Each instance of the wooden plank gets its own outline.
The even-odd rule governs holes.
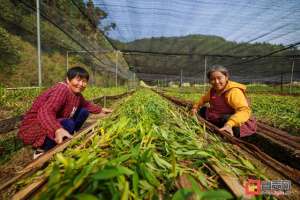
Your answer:
[[[41,89],[45,87],[32,86],[34,87],[21,87],[7,88],[4,89],[8,90],[19,90],[34,89]]]
[[[236,197],[242,197],[242,199],[251,199],[252,197],[248,195],[246,195],[244,191],[244,187],[240,184],[238,177],[237,177],[233,174],[229,174],[225,172],[223,171],[225,170],[220,169],[217,165],[210,163],[210,165],[213,169],[221,178],[229,188]]]
[[[34,192],[39,188],[45,184],[47,180],[45,177],[44,177],[39,180],[35,181],[34,182],[27,186],[23,189],[15,194],[12,198],[12,200],[21,200],[28,199],[33,193]]]
[[[0,186],[0,191],[10,186],[16,182],[18,180],[31,172],[31,173],[36,171],[52,158],[54,155],[55,154],[62,151],[67,148],[70,143],[74,140],[78,139],[85,135],[94,129],[97,125],[97,123],[95,123],[78,133],[75,133],[73,138],[65,141],[62,144],[58,145],[37,159],[27,165],[24,169],[19,172],[17,176],[14,177],[8,181],[4,184]]]
[[[97,123],[95,123],[93,124],[74,136],[71,140],[70,138],[60,145],[58,145],[52,149],[48,152],[44,154],[25,167],[22,171],[31,171],[31,169],[38,168],[40,168],[45,163],[53,157],[53,155],[66,149],[71,142],[73,140],[78,139],[92,130],[97,126]]]
[[[43,186],[46,182],[48,178],[49,177],[43,176],[37,181],[35,181],[31,183],[25,187],[23,188],[14,195],[12,199],[20,200],[27,199],[31,196],[35,194],[35,192]],[[84,139],[83,144],[79,145],[76,149],[80,149],[84,147],[85,146],[87,142],[89,142],[92,137],[96,135],[96,134],[97,133],[93,132],[90,134]]]
[[[258,147],[253,144],[244,141],[238,138],[234,137],[233,137],[228,133],[225,131],[219,131],[219,128],[218,128],[214,125],[203,119],[199,116],[197,115],[198,120],[203,123],[206,123],[208,128],[214,132],[219,134],[224,137],[229,141],[234,144],[238,145],[240,147],[245,151],[251,154],[255,157],[259,159],[267,165],[272,167],[272,168],[280,173],[287,178],[291,180],[295,183],[299,185],[300,185],[300,171],[297,169],[292,168],[272,158],[272,157],[265,153],[261,151]],[[176,104],[177,103],[168,97],[170,96],[165,95],[165,99],[166,98],[172,101]],[[297,151],[295,151],[295,154],[297,155],[300,153]]]
[[[290,134],[285,131],[278,129],[268,125],[268,124],[263,123],[258,121],[257,124],[259,128],[266,130],[270,132],[272,132],[277,135],[281,136],[285,138],[287,138],[292,141],[297,142],[299,145],[300,140],[300,136],[295,136]]]
[[[81,138],[83,136],[91,132],[96,127],[98,123],[96,122],[86,128],[82,131],[78,133],[75,133],[72,139],[64,141],[65,142],[59,145],[58,145],[48,152],[40,157],[29,164],[21,171],[14,177],[4,184],[0,185],[0,191],[1,191],[9,187],[20,179],[25,177],[33,173],[39,169],[52,158],[55,154],[64,150],[69,145],[72,140]],[[16,196],[15,199],[20,199],[24,198],[25,199],[27,198],[26,193],[33,193],[36,189],[40,187],[41,182],[35,182],[25,187],[24,190],[20,191],[17,194],[21,196]],[[109,98],[115,99],[122,98],[120,97],[126,96],[133,93],[135,91],[130,91],[132,92],[127,92],[120,95],[112,96]],[[91,137],[95,135],[95,134],[91,133],[93,134],[89,134],[84,143],[85,144],[89,141]],[[41,181],[43,182],[47,180],[47,177],[44,177]],[[108,117],[110,114],[107,115],[102,117],[104,118]],[[81,148],[84,146],[82,145],[76,148]]]

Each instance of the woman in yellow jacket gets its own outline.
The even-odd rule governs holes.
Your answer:
[[[208,71],[207,76],[212,87],[208,92],[208,93],[201,97],[199,101],[193,106],[192,113],[194,114],[198,113],[203,118],[219,127],[221,131],[225,131],[229,132],[233,136],[240,137],[244,137],[252,135],[256,132],[256,121],[251,115],[251,110],[247,101],[245,94],[246,86],[242,84],[235,82],[229,80],[229,74],[228,70],[224,67],[219,65],[215,65]],[[203,105],[209,102],[209,107]]]

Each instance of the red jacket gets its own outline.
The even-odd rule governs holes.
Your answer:
[[[32,144],[35,148],[43,145],[46,136],[47,136],[54,141],[55,135],[55,131],[62,127],[58,119],[63,118],[71,118],[75,112],[77,108],[85,108],[91,113],[100,113],[102,108],[90,102],[85,100],[82,94],[74,94],[68,87],[66,83],[60,82],[47,90],[37,97],[29,111],[25,115],[20,127],[19,132],[19,136],[25,144]]]

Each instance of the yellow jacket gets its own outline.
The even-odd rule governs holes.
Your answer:
[[[235,112],[229,119],[226,124],[232,127],[241,126],[241,124],[245,122],[249,119],[251,114],[251,110],[248,104],[245,94],[246,86],[242,84],[236,82],[230,81],[228,81],[227,85],[226,85],[224,90],[218,94],[216,95],[220,95],[226,92],[225,97],[226,101],[230,107],[232,107],[235,111]],[[199,101],[198,102],[194,104],[193,108],[197,109],[197,110],[206,103],[209,103],[210,99],[210,89],[207,94],[201,97]]]

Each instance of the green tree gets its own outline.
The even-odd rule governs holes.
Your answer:
[[[19,52],[14,45],[13,45],[9,34],[4,28],[0,27],[0,68],[1,68],[7,65],[14,65],[18,63],[20,59],[20,54]]]

